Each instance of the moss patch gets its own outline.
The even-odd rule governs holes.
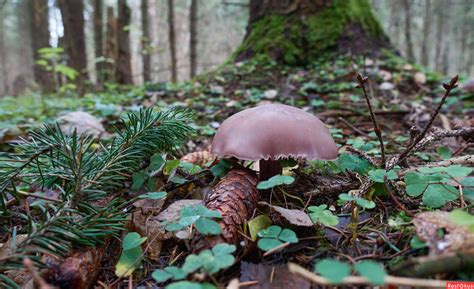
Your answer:
[[[366,38],[380,39],[385,37],[382,28],[372,12],[370,5],[367,0],[334,0],[333,4],[314,15],[269,15],[253,23],[250,33],[233,55],[232,60],[246,59],[257,56],[266,55],[283,63],[293,65],[303,64],[318,58],[336,46],[338,41],[344,33],[348,37],[346,29],[350,24],[361,26]],[[358,36],[352,36],[356,42]]]

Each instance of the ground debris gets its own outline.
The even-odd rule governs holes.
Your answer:
[[[456,224],[450,221],[449,214],[448,212],[438,211],[432,212],[424,212],[417,215],[413,220],[417,234],[421,240],[428,244],[431,254],[435,255],[460,251],[471,254],[474,254],[474,234],[468,230],[468,228]]]
[[[247,282],[256,281],[259,283],[245,288],[252,289],[287,289],[291,288],[298,289],[308,289],[311,287],[311,283],[305,279],[288,271],[288,267],[284,265],[270,265],[254,264],[245,262],[241,262],[241,273],[240,282]]]

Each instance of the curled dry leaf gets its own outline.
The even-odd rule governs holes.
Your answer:
[[[286,209],[282,207],[271,205],[265,202],[259,202],[259,204],[264,205],[270,208],[276,212],[290,223],[294,225],[308,227],[310,227],[314,225],[308,215],[304,212],[302,210]]]
[[[179,161],[191,163],[197,165],[202,166],[209,162],[213,160],[214,156],[208,151],[206,150],[202,150],[204,151],[200,151],[189,153],[184,156]]]
[[[72,133],[75,129],[78,134],[82,134],[91,135],[95,137],[98,137],[105,133],[105,129],[102,124],[100,120],[88,113],[80,111],[71,112],[58,118],[57,121],[59,122],[61,130],[65,133]]]
[[[454,223],[450,220],[448,212],[438,211],[433,212],[424,212],[417,215],[413,220],[418,237],[428,245],[430,249],[430,253],[435,255],[459,251],[474,254],[474,234],[468,230],[468,228]]]

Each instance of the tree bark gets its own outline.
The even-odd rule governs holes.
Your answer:
[[[141,0],[141,14],[142,36],[141,42],[142,46],[142,50],[143,72],[143,78],[145,83],[151,81],[150,72],[151,59],[150,54],[150,34],[149,27],[148,0]]]
[[[6,60],[6,55],[7,51],[6,51],[4,43],[5,43],[4,26],[4,18],[3,11],[0,10],[0,56],[2,72],[3,86],[3,90],[4,94],[8,94],[9,89],[8,86]]]
[[[48,0],[29,0],[30,18],[30,31],[31,47],[34,59],[36,62],[39,58],[38,49],[50,47],[49,41],[50,37],[48,22]],[[53,75],[40,66],[35,64],[33,66],[34,79],[41,87],[45,91],[49,92],[54,90],[54,84]]]
[[[415,61],[414,56],[414,51],[413,44],[411,36],[411,4],[409,0],[403,0],[403,4],[405,15],[405,31],[406,51],[406,57],[407,57],[409,61],[413,62]]]
[[[444,34],[444,15],[445,1],[438,1],[437,4],[438,4],[437,11],[437,33],[436,31],[437,37],[435,53],[435,66],[437,71],[441,71],[442,61],[442,47],[444,37],[442,37]]]
[[[61,12],[64,30],[65,50],[68,57],[68,65],[77,71],[79,74],[76,80],[76,82],[79,91],[82,95],[84,83],[88,78],[87,68],[86,47],[85,42],[84,19],[83,15],[84,9],[83,0],[76,0],[72,1],[66,0],[58,0],[58,4]]]
[[[114,11],[113,7],[107,7],[107,21],[106,32],[105,55],[108,60],[113,60],[113,62],[107,61],[104,66],[104,81],[111,82],[115,82],[116,80],[115,74],[116,68],[116,64],[118,57],[117,31],[117,20],[114,15]]]
[[[174,82],[178,81],[177,80],[177,68],[176,47],[176,38],[175,34],[174,15],[174,1],[172,0],[168,0],[168,18],[169,40],[170,51],[171,61],[171,80]]]
[[[345,53],[373,55],[379,53],[380,48],[389,48],[390,44],[381,27],[372,12],[368,0],[296,0],[292,1],[278,0],[274,1],[250,0],[250,14],[246,37],[241,45],[234,53],[234,61],[240,61],[258,56],[269,57],[279,62],[292,65],[303,65],[319,58],[327,51],[337,51]]]
[[[129,26],[131,19],[131,12],[126,0],[118,0],[118,20],[117,24],[118,46],[118,56],[116,66],[116,82],[123,84],[133,84],[132,72],[131,63],[130,40]]]
[[[94,28],[94,38],[95,52],[96,64],[97,86],[102,87],[104,76],[103,72],[104,66],[103,56],[104,56],[103,32],[103,0],[94,0],[93,5],[94,3],[94,14],[93,18]]]
[[[196,75],[197,67],[197,27],[198,21],[197,17],[198,9],[198,5],[197,0],[191,0],[190,13],[190,68],[190,77],[192,78]]]
[[[421,64],[428,68],[429,62],[429,53],[428,44],[431,28],[432,23],[431,22],[431,0],[426,0],[425,9],[425,14],[423,24],[423,36],[422,45],[420,53]]]

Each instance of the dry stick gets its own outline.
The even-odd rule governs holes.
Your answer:
[[[384,280],[386,284],[390,285],[401,286],[419,287],[428,288],[446,288],[447,281],[443,280],[436,280],[413,278],[398,277],[389,275],[387,275]],[[321,276],[317,275],[306,269],[294,263],[289,263],[288,266],[290,272],[299,275],[304,278],[310,281],[319,285],[335,285],[327,279]],[[358,276],[348,276],[342,280],[341,284],[346,285],[352,284],[355,285],[372,285],[366,278]]]
[[[420,165],[415,167],[410,167],[398,172],[398,175],[401,176],[405,175],[407,172],[414,171],[421,167],[425,168],[434,167],[444,167],[454,165],[461,165],[470,167],[474,167],[474,155],[468,155],[464,156],[456,157],[441,161],[423,164]]]
[[[407,209],[405,207],[398,199],[393,191],[391,187],[388,179],[386,175],[384,177],[384,186],[389,195],[399,208],[407,214],[408,216],[412,217],[416,216],[412,213]]]
[[[430,119],[428,123],[420,134],[418,134],[408,147],[400,154],[397,160],[389,165],[388,170],[392,169],[393,167],[407,159],[412,151],[419,142],[422,141],[429,129],[432,125],[435,119],[439,113],[451,91],[453,89],[457,87],[458,74],[451,79],[449,83],[443,83],[443,85],[445,92],[438,106],[433,114]]]
[[[374,131],[380,143],[381,151],[381,165],[383,169],[384,169],[386,165],[385,156],[385,150],[381,132],[379,125],[375,117],[375,115],[373,111],[371,102],[366,90],[365,85],[367,83],[368,79],[367,77],[363,77],[359,74],[358,73],[357,78],[357,79],[359,83],[357,87],[362,89],[364,97],[365,97],[370,114],[374,127]]]
[[[348,122],[348,121],[341,117],[339,117],[338,120],[344,123],[344,124],[355,132],[359,134],[370,138],[370,136],[368,134],[361,130],[357,128]]]

